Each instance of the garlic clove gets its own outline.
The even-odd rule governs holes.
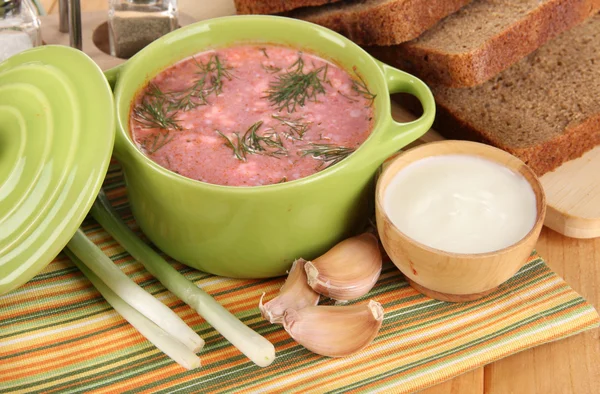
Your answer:
[[[305,270],[304,268],[306,261],[302,259],[294,261],[285,282],[277,296],[263,305],[264,292],[259,302],[259,308],[263,317],[273,324],[283,324],[283,316],[286,309],[301,309],[310,306],[314,306],[318,304],[320,296],[308,286]]]
[[[295,341],[314,353],[330,357],[344,357],[360,351],[371,343],[377,335],[382,323],[384,312],[380,303],[372,300],[365,304],[345,306],[312,306],[297,310],[288,309],[285,313],[283,323],[284,328]]]
[[[312,261],[306,263],[305,268],[309,286],[319,293],[339,301],[352,300],[367,294],[377,282],[382,268],[382,259],[377,239],[371,232],[362,234],[345,240],[339,243],[323,255]]]

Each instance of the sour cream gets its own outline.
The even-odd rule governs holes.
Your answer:
[[[401,232],[418,242],[433,248],[448,252],[470,254],[490,252],[505,248],[521,240],[534,226],[537,214],[535,193],[527,180],[521,175],[497,163],[479,157],[467,155],[444,155],[422,159],[409,165],[398,172],[385,190],[383,208],[392,222]]]

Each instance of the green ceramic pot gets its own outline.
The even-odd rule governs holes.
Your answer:
[[[294,259],[301,258],[314,258],[357,229],[366,219],[366,211],[373,193],[372,181],[377,168],[386,158],[426,132],[433,122],[435,106],[431,91],[419,79],[377,61],[348,39],[320,26],[292,19],[269,16],[235,16],[204,21],[180,29],[154,42],[120,67],[106,73],[114,89],[117,117],[117,128],[114,153],[122,164],[133,213],[143,232],[162,250],[177,260],[200,270],[221,276],[245,278],[260,278],[284,275]],[[128,118],[132,100],[137,91],[159,72],[177,61],[208,49],[247,43],[265,43],[284,44],[311,52],[351,70],[354,65],[365,79],[370,90],[376,94],[374,131],[355,153],[340,163],[314,175],[282,184],[253,187],[234,187],[213,185],[185,178],[156,164],[139,151],[130,138]],[[422,103],[425,115],[413,122],[401,124],[391,119],[389,93],[405,92],[415,95]]]

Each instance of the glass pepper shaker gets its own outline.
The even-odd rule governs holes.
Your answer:
[[[132,56],[148,44],[178,27],[178,19],[177,0],[109,0],[109,13],[108,17],[109,35],[109,42],[111,55],[121,58],[128,58]]]
[[[40,21],[33,5],[30,0],[0,0],[0,62],[15,54],[33,47],[41,45],[41,30]]]

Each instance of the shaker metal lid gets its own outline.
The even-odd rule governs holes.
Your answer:
[[[0,64],[0,294],[5,293],[28,281],[56,257],[78,228],[88,212],[101,186],[110,160],[114,139],[115,124],[114,101],[110,87],[99,67],[83,52],[65,46],[42,46],[16,54]]]

